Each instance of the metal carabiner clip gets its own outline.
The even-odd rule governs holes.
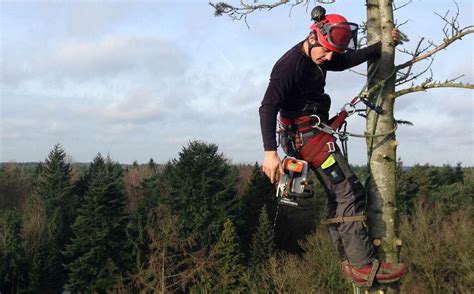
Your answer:
[[[356,111],[355,104],[350,103],[346,103],[346,105],[345,103],[341,109],[341,111],[343,111],[347,112],[348,117],[349,116],[355,113]],[[349,110],[348,110],[345,108],[349,108]]]
[[[317,123],[316,123],[311,127],[314,128],[319,128],[320,123],[321,125],[321,120],[319,116],[314,114],[312,115],[310,115],[310,117],[314,117],[317,118]]]

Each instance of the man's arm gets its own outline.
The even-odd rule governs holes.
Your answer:
[[[368,60],[380,57],[382,45],[380,41],[376,43],[359,50],[354,51],[350,51],[342,54],[335,54],[332,60],[324,65],[327,70],[336,71],[341,71],[358,65]],[[400,43],[400,33],[397,28],[393,28],[391,34],[393,42],[397,45]]]
[[[374,44],[359,50],[351,51],[346,52],[342,54],[335,54],[332,60],[328,62],[323,65],[327,70],[334,71],[342,71],[358,65],[363,63],[371,59],[380,57],[381,47],[381,41]]]
[[[276,183],[283,172],[282,164],[277,152],[276,132],[277,124],[277,116],[281,106],[287,97],[290,90],[294,82],[295,72],[296,68],[295,63],[295,59],[289,58],[282,58],[273,69],[268,87],[266,91],[259,110],[261,131],[265,153],[262,169],[269,178],[272,183]]]
[[[271,78],[270,82],[259,110],[261,131],[265,153],[262,168],[263,172],[265,173],[272,183],[276,183],[283,172],[282,164],[277,152],[276,134],[277,118],[278,112],[287,90],[287,86],[283,80],[279,79]]]

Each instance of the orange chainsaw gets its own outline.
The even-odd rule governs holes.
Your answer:
[[[297,159],[293,157],[285,157],[282,163],[284,174],[280,176],[279,183],[278,181],[276,196],[281,204],[295,207],[299,207],[298,198],[309,198],[313,197],[313,192],[310,185],[312,184],[307,178],[309,166],[307,161]]]

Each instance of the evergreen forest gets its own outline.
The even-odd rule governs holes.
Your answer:
[[[315,196],[302,203],[303,210],[279,205],[275,197],[275,188],[262,173],[260,165],[234,164],[220,152],[217,145],[199,141],[192,141],[181,149],[177,157],[164,164],[157,164],[151,159],[145,164],[123,165],[99,153],[88,163],[74,163],[61,145],[56,144],[42,163],[1,163],[0,168],[0,293],[171,293],[352,293],[352,286],[342,278],[339,260],[332,246],[325,226],[319,224],[325,217],[326,196],[320,184],[314,184]],[[397,189],[401,251],[401,260],[409,265],[409,274],[401,282],[401,293],[471,293],[474,288],[473,237],[474,171],[473,167],[417,165],[406,167],[399,161],[397,172]],[[367,176],[366,167],[355,166],[354,170],[363,183]]]

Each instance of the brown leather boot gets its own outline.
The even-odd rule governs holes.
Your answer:
[[[378,260],[374,260],[371,264],[366,266],[362,268],[359,268],[352,266],[351,269],[352,278],[354,283],[359,286],[372,286],[375,279],[380,284],[396,282],[408,272],[408,269],[404,263],[399,263],[395,264],[384,262],[379,262]]]

